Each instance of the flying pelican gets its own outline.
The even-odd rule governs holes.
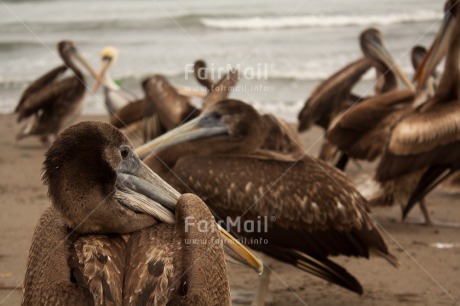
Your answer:
[[[361,33],[360,38],[360,44],[364,57],[348,65],[317,86],[298,115],[299,123],[298,132],[305,131],[315,124],[327,130],[335,117],[351,106],[367,98],[356,96],[351,92],[354,86],[371,67],[376,67],[378,80],[376,86],[376,95],[390,91],[397,88],[397,75],[401,78],[408,88],[413,88],[411,83],[395,62],[383,43],[382,35],[377,29],[371,28]]]
[[[276,222],[266,224],[267,230],[239,233],[249,239],[248,245],[269,255],[359,294],[363,292],[361,285],[351,274],[328,258],[338,254],[368,258],[370,253],[379,254],[395,265],[397,260],[389,253],[387,246],[373,220],[367,212],[365,199],[358,193],[346,175],[323,162],[307,156],[297,161],[279,153],[259,149],[265,140],[267,131],[261,117],[253,107],[238,100],[225,100],[215,104],[193,120],[136,149],[137,153],[155,172],[181,190],[191,190],[206,199],[217,217],[256,221],[262,216],[276,217]],[[260,291],[264,292],[268,285],[268,269],[261,278]],[[252,239],[266,239],[268,244],[251,243]],[[264,301],[263,296],[258,295],[258,304]]]
[[[37,225],[30,250],[24,285],[23,305],[167,305],[228,305],[230,300],[223,247],[242,262],[252,266],[260,272],[261,262],[222,228],[217,226],[206,205],[196,196],[189,194],[181,195],[141,162],[122,133],[109,124],[100,122],[84,122],[72,126],[61,133],[45,155],[43,178],[48,190],[52,205],[44,212]],[[197,226],[199,222],[206,222],[208,228]]]
[[[383,183],[393,182],[398,191],[397,195],[407,204],[403,210],[403,219],[416,203],[420,203],[427,225],[432,224],[424,202],[425,196],[441,182],[460,169],[460,98],[458,89],[460,85],[459,55],[460,49],[460,10],[456,2],[448,0],[445,6],[445,14],[442,27],[417,74],[417,81],[419,88],[423,87],[429,75],[433,72],[443,56],[447,53],[444,71],[434,97],[428,100],[404,116],[392,129],[384,154],[377,170],[376,178]],[[400,191],[400,181],[410,181],[406,190]]]
[[[31,135],[39,136],[41,141],[45,145],[49,145],[50,141],[49,136],[52,135],[56,136],[64,128],[73,122],[80,114],[84,104],[84,95],[86,91],[85,77],[74,61],[81,63],[92,75],[96,75],[92,68],[80,54],[72,41],[60,41],[57,46],[59,54],[65,64],[55,68],[39,78],[30,85],[23,93],[15,110],[18,115],[18,122],[28,119],[27,123],[21,130],[17,136],[18,140]],[[73,76],[60,79],[67,69],[73,70]]]

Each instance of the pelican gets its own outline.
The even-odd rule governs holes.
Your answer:
[[[228,305],[230,300],[223,247],[234,256],[260,272],[262,268],[261,262],[229,234],[216,224],[206,205],[197,196],[190,194],[180,194],[149,169],[133,151],[129,142],[120,131],[109,124],[100,122],[84,122],[72,126],[61,133],[47,152],[43,167],[43,179],[48,188],[52,206],[44,212],[37,225],[30,250],[24,284],[23,305],[177,305]],[[197,226],[198,222],[206,222],[208,227]]]
[[[84,95],[86,91],[85,77],[82,72],[75,63],[76,60],[81,64],[93,75],[95,75],[94,70],[80,54],[72,41],[60,41],[57,46],[59,54],[63,61],[64,65],[59,66],[50,71],[32,83],[23,93],[15,110],[18,115],[18,122],[28,119],[25,126],[21,130],[17,136],[18,140],[31,135],[39,136],[42,143],[46,146],[50,144],[50,134],[55,136],[64,128],[72,123],[80,114],[84,105]],[[68,68],[73,72],[73,76],[60,79],[67,70]]]
[[[191,190],[206,199],[217,218],[230,218],[253,222],[262,216],[273,216],[277,221],[266,224],[268,231],[237,232],[249,239],[248,245],[270,256],[357,293],[361,294],[363,290],[358,280],[347,271],[332,261],[327,257],[341,254],[347,256],[368,257],[372,253],[382,256],[395,265],[397,261],[390,253],[375,223],[366,211],[366,201],[355,189],[346,175],[323,162],[305,155],[302,159],[296,160],[276,152],[259,149],[266,139],[267,130],[260,116],[253,107],[238,100],[224,100],[215,104],[193,120],[136,149],[137,153],[155,172],[181,190]],[[264,293],[268,287],[269,270],[264,269],[259,290]],[[268,244],[250,243],[251,239],[267,239]],[[258,294],[257,303],[264,303],[263,294]]]
[[[110,67],[115,63],[118,58],[118,49],[114,47],[106,47],[101,51],[100,56],[101,62],[99,71],[96,77],[96,82],[92,91],[96,91],[101,82],[104,88],[104,92],[105,104],[111,118],[130,103],[140,100],[136,96],[115,82],[110,73]]]
[[[360,102],[366,98],[356,96],[351,92],[354,86],[371,67],[375,67],[377,71],[376,95],[390,91],[397,88],[397,80],[396,76],[397,74],[409,89],[414,87],[395,62],[383,43],[382,35],[377,29],[371,28],[361,33],[360,38],[360,44],[364,57],[348,65],[317,86],[298,115],[299,123],[298,130],[301,132],[307,130],[313,123],[327,130],[335,117],[356,103]]]
[[[447,53],[444,71],[434,97],[426,101],[399,120],[392,130],[382,159],[377,170],[376,178],[382,183],[397,182],[393,184],[399,192],[399,200],[408,203],[403,210],[403,220],[416,203],[420,203],[425,219],[427,226],[433,223],[425,206],[424,197],[441,182],[460,169],[460,98],[458,89],[460,85],[459,55],[460,49],[460,11],[456,1],[446,1],[444,21],[441,29],[427,55],[426,59],[419,68],[417,75],[417,82],[420,89],[424,86],[429,75],[433,72],[443,56]],[[400,181],[411,181],[406,190],[399,191]]]

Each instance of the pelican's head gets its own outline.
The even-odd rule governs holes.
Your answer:
[[[179,146],[185,143],[193,143],[193,145],[200,148],[200,154],[227,152],[249,152],[259,148],[263,143],[267,135],[267,128],[258,112],[250,105],[238,100],[227,99],[220,101],[206,109],[201,115],[190,121],[147,143],[136,149],[136,153],[142,158],[152,153],[174,146]]]
[[[455,20],[460,17],[458,15],[460,12],[460,1],[456,0],[449,0],[445,2],[444,12],[444,16],[442,24],[431,46],[422,62],[419,66],[413,79],[417,81],[418,89],[420,90],[424,88],[429,76],[435,72],[437,66],[445,56],[447,53],[453,30],[454,31],[456,24]]]
[[[65,41],[60,41],[57,46],[59,54],[66,64],[69,67],[71,63],[69,61],[75,60],[82,64],[89,73],[94,76],[96,73],[83,56],[81,55],[76,47],[73,42],[68,40],[63,40]]]
[[[414,89],[414,88],[411,82],[395,61],[385,46],[383,42],[383,37],[380,31],[374,28],[369,28],[361,33],[360,40],[361,47],[365,55],[378,62],[384,65],[388,69],[395,72],[403,82],[409,89]]]
[[[418,45],[417,45],[413,47],[411,51],[411,60],[414,70],[417,70],[418,67],[422,62],[425,56],[427,51],[425,47]]]
[[[106,47],[101,51],[100,55],[101,63],[99,71],[97,74],[96,81],[93,88],[93,92],[97,90],[101,82],[104,82],[104,77],[112,64],[115,62],[118,57],[118,49],[114,47],[108,46],[110,47]]]

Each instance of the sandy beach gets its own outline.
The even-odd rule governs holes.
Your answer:
[[[360,296],[309,275],[295,268],[264,257],[272,270],[270,289],[271,305],[451,305],[460,304],[460,229],[437,227],[430,228],[416,225],[400,223],[400,207],[374,208],[373,215],[382,227],[391,250],[399,259],[401,266],[396,269],[380,258],[362,259],[337,257],[333,260],[345,267],[358,278],[365,290],[364,296]],[[0,115],[0,147],[2,153],[0,157],[1,174],[0,179],[1,212],[0,217],[0,305],[17,305],[21,302],[23,278],[31,239],[35,225],[42,212],[50,203],[41,180],[41,166],[45,150],[36,138],[29,138],[17,144],[14,137],[18,128],[12,115]],[[458,196],[448,195],[438,191],[428,196],[429,208],[434,219],[460,223],[460,201]],[[229,276],[232,289],[239,290],[252,290],[256,288],[258,276],[249,269],[229,264]],[[302,141],[311,154],[315,154],[319,143],[310,147],[321,135],[320,130],[316,129],[302,135]],[[349,173],[353,175],[371,171],[373,165],[361,165],[362,169],[358,169],[356,165],[351,165]],[[83,117],[79,120],[106,120],[106,117]],[[411,216],[418,219],[421,215],[416,207]],[[443,243],[447,248],[434,247],[436,243]]]

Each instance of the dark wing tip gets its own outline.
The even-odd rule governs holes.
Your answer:
[[[363,289],[359,281],[344,268],[325,258],[323,258],[320,260],[309,256],[305,254],[298,254],[300,258],[296,262],[295,266],[302,270],[335,284],[361,295],[363,294]]]

